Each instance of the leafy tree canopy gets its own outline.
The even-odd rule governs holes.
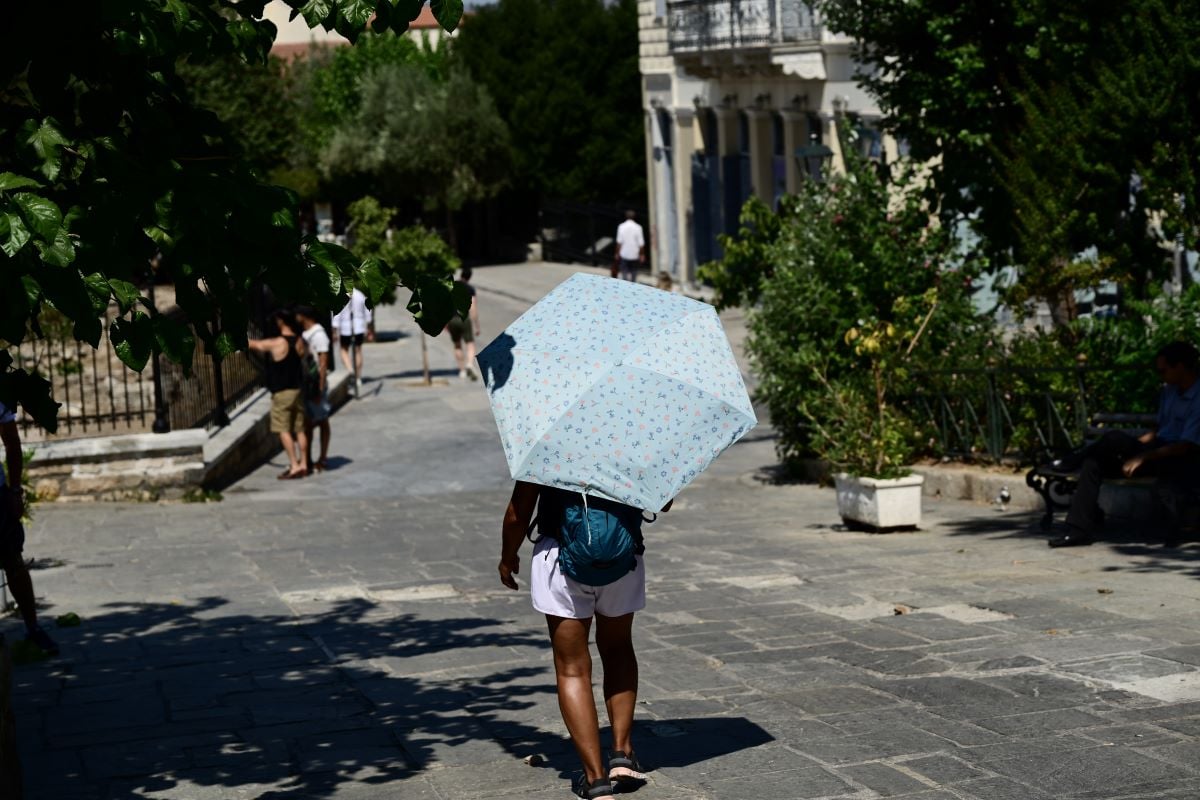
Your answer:
[[[493,196],[506,176],[512,155],[507,129],[487,91],[462,70],[453,70],[444,81],[434,80],[426,70],[413,66],[385,65],[368,74],[361,87],[362,98],[358,110],[339,127],[321,159],[327,175],[344,180],[364,179],[388,198],[422,197],[427,208],[452,212],[467,203]],[[455,244],[451,225],[451,248]]]
[[[515,156],[513,185],[541,194],[579,200],[645,202],[644,128],[638,62],[637,4],[634,0],[500,0],[496,4],[478,8],[455,41],[455,54],[490,92],[515,141],[522,143]]]
[[[158,315],[138,292],[149,258],[158,250],[189,324],[218,358],[246,344],[247,297],[255,284],[263,283],[279,298],[335,309],[344,303],[349,287],[360,284],[376,299],[389,284],[412,275],[376,260],[358,261],[340,247],[300,238],[293,193],[262,181],[219,119],[199,106],[179,74],[178,63],[228,58],[264,64],[276,31],[262,16],[265,2],[123,0],[72,4],[70,24],[57,27],[51,41],[35,36],[10,36],[0,52],[0,402],[22,405],[39,423],[54,431],[58,406],[44,377],[13,369],[9,347],[39,333],[37,319],[43,308],[53,308],[71,320],[75,337],[98,346],[111,303],[116,311],[109,336],[125,364],[141,370],[155,351],[186,363],[195,344],[188,326]],[[354,39],[371,23],[374,30],[403,29],[421,10],[418,0],[290,0],[310,25],[333,28]],[[413,308],[423,327],[436,332],[456,309],[449,282],[422,281],[413,288]],[[37,30],[45,26],[45,5],[23,0],[8,6],[10,30]],[[461,0],[432,0],[433,11],[444,26],[452,29],[462,14]]]

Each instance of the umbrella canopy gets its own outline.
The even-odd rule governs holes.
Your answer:
[[[757,423],[742,377],[713,307],[644,285],[581,273],[566,280],[520,317],[478,355],[478,360],[513,478],[600,496],[657,512],[716,457]]]

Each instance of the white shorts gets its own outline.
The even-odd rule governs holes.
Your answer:
[[[637,556],[637,568],[613,583],[598,587],[582,584],[562,574],[558,564],[558,541],[543,537],[535,546],[529,575],[533,607],[541,613],[572,619],[586,619],[598,614],[607,617],[619,617],[645,608],[645,570],[643,556]]]

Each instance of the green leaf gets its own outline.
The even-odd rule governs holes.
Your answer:
[[[385,32],[390,27],[392,16],[393,8],[391,0],[379,0],[376,6],[374,19],[371,24],[372,30],[377,33]]]
[[[154,327],[149,316],[140,311],[135,311],[129,319],[121,318],[114,319],[110,327],[110,340],[120,360],[135,371],[140,372],[145,368],[152,352],[154,339]]]
[[[411,21],[416,20],[425,4],[425,0],[395,0],[395,21]]]
[[[394,288],[395,280],[393,276],[384,271],[382,262],[377,259],[367,259],[361,265],[358,270],[356,283],[366,295],[372,307],[379,302],[389,289]]]
[[[417,276],[412,297],[407,307],[421,328],[426,334],[434,336],[441,332],[452,317],[460,311],[449,280],[422,274]]]
[[[0,172],[0,191],[9,191],[14,189],[27,188],[37,188],[41,186],[39,182],[33,179],[15,174],[11,172]]]
[[[375,9],[375,0],[340,0],[335,26],[340,33],[352,42],[356,41],[358,36],[365,28]]]
[[[453,32],[458,25],[463,15],[464,9],[462,0],[430,0],[430,7],[435,18],[442,27],[448,32]]]
[[[126,314],[142,297],[140,290],[132,283],[118,279],[109,279],[108,283],[111,289],[113,297],[118,304],[119,310],[122,315]]]
[[[157,315],[153,318],[155,338],[159,350],[172,361],[182,365],[185,374],[190,376],[195,349],[196,341],[190,327],[169,317]]]
[[[31,193],[22,193],[13,194],[12,202],[16,205],[29,228],[33,233],[47,243],[54,243],[62,229],[62,215],[57,205],[50,200]]]
[[[58,410],[62,405],[53,399],[51,383],[39,375],[32,375],[20,370],[9,375],[17,378],[17,399],[19,403],[35,422],[50,433],[56,433]]]
[[[41,160],[40,168],[43,175],[48,179],[52,181],[57,177],[61,169],[62,161],[62,155],[61,148],[68,143],[61,133],[48,117],[29,136],[26,141]]]
[[[306,272],[306,285],[314,292],[319,304],[328,308],[345,290],[345,278],[353,279],[358,266],[355,258],[348,250],[333,244],[316,241],[311,243],[305,252],[305,260],[309,268]]]
[[[309,0],[297,9],[304,18],[306,23],[311,29],[321,25],[328,30],[331,26],[326,23],[334,12],[334,0]]]
[[[228,332],[223,331],[216,337],[215,344],[216,353],[221,360],[238,351],[237,345],[233,338]]]
[[[14,257],[28,242],[33,237],[19,215],[13,211],[0,210],[0,239],[4,240],[0,244],[0,248],[9,258]]]
[[[94,273],[83,277],[83,282],[91,303],[93,315],[97,317],[104,314],[108,307],[111,291],[108,280],[100,273]]]
[[[60,267],[68,267],[75,259],[75,248],[74,244],[64,229],[60,227],[53,243],[47,244],[39,240],[35,241],[35,245],[43,261],[51,266]]]

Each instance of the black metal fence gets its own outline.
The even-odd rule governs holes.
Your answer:
[[[616,229],[624,219],[629,206],[584,203],[558,200],[550,200],[543,203],[540,213],[540,237],[544,260],[568,263],[581,263],[598,266],[611,264],[614,258]],[[637,219],[646,232],[646,248],[648,265],[652,250],[649,239],[648,216],[646,209],[634,207]]]
[[[227,422],[226,412],[262,384],[261,367],[245,352],[234,353],[217,363],[198,346],[190,375],[185,375],[182,367],[163,356],[157,356],[161,393],[155,392],[153,363],[138,374],[121,363],[109,341],[107,321],[99,348],[76,341],[68,332],[30,341],[10,350],[16,367],[41,375],[51,383],[53,397],[62,404],[56,438],[64,438],[199,427]],[[19,417],[23,438],[31,440],[47,436],[27,414]]]
[[[1142,413],[1155,411],[1156,377],[1144,367],[1093,367],[1083,365],[1060,368],[1001,367],[934,371],[915,374],[913,384],[922,388],[896,398],[924,435],[931,454],[965,460],[1034,462],[1075,449],[1083,442],[1093,416],[1100,413]]]

